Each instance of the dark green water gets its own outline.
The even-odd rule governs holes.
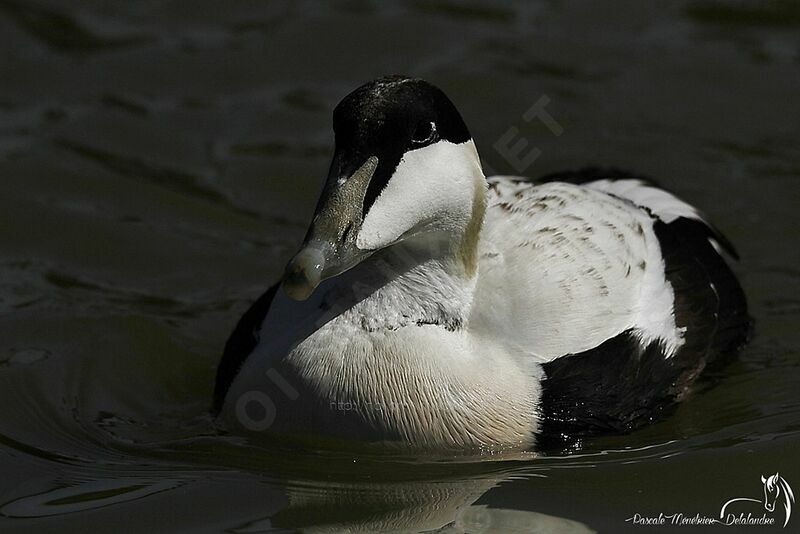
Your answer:
[[[256,531],[431,530],[453,522],[441,532],[648,531],[624,520],[639,512],[715,516],[728,498],[762,496],[760,477],[777,471],[800,492],[800,254],[798,244],[800,186],[800,8],[790,0],[754,2],[614,2],[459,3],[442,1],[301,3],[140,1],[0,1],[0,531],[76,532]],[[591,164],[615,165],[647,173],[702,208],[737,246],[743,259],[736,266],[757,322],[753,343],[723,373],[717,386],[690,398],[672,416],[635,434],[591,440],[574,453],[542,458],[428,459],[258,447],[239,438],[215,436],[208,414],[215,366],[227,335],[246,306],[275,280],[303,234],[331,153],[330,110],[348,90],[378,75],[398,72],[424,76],[448,91],[469,124],[488,169],[514,174],[514,166],[493,147],[510,127],[542,153],[524,172],[530,176]],[[524,122],[522,114],[543,96],[564,133],[557,138],[539,122]],[[793,517],[785,531],[799,528],[800,517]],[[781,527],[784,512],[780,505],[773,515]],[[764,507],[740,507],[760,517]]]

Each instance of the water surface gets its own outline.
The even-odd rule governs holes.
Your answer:
[[[175,531],[220,532],[379,530],[468,532],[637,531],[625,518],[658,512],[714,515],[729,497],[760,497],[760,475],[778,472],[800,489],[799,434],[800,214],[800,12],[793,2],[618,2],[612,7],[565,1],[504,3],[443,1],[296,3],[148,1],[129,3],[0,0],[0,352],[0,529],[4,531]],[[488,170],[516,174],[515,163],[494,146],[510,130],[542,154],[521,171],[530,176],[592,164],[630,168],[649,175],[699,206],[735,243],[743,260],[735,265],[757,322],[753,341],[710,389],[696,393],[668,418],[631,435],[599,438],[541,458],[425,458],[265,447],[217,433],[208,415],[214,372],[224,341],[243,310],[277,278],[304,232],[332,151],[330,110],[349,89],[387,72],[422,76],[443,87],[464,113]],[[564,131],[560,136],[522,114],[542,97]]]

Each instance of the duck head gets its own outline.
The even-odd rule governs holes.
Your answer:
[[[392,76],[378,79],[361,86],[345,97],[333,111],[335,150],[328,174],[309,229],[300,250],[287,265],[283,283],[286,293],[295,300],[306,300],[322,280],[341,274],[364,260],[375,252],[403,241],[425,235],[437,235],[464,248],[469,239],[476,241],[482,219],[485,199],[485,182],[477,152],[466,125],[454,105],[440,89],[420,79]]]

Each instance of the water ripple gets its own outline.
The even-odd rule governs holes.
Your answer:
[[[0,5],[0,10],[5,11],[8,15],[17,25],[51,49],[57,52],[80,54],[94,53],[139,45],[149,40],[148,36],[139,34],[115,36],[103,36],[91,30],[77,20],[74,16],[53,10],[13,0],[1,0]]]

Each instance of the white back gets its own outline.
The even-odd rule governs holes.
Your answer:
[[[469,329],[487,336],[501,336],[543,362],[568,354],[588,350],[630,328],[645,341],[661,340],[671,353],[682,344],[682,332],[676,328],[672,307],[674,295],[664,276],[664,265],[650,217],[632,204],[592,189],[564,183],[533,184],[500,177],[490,178],[489,200],[481,241],[478,284]]]

